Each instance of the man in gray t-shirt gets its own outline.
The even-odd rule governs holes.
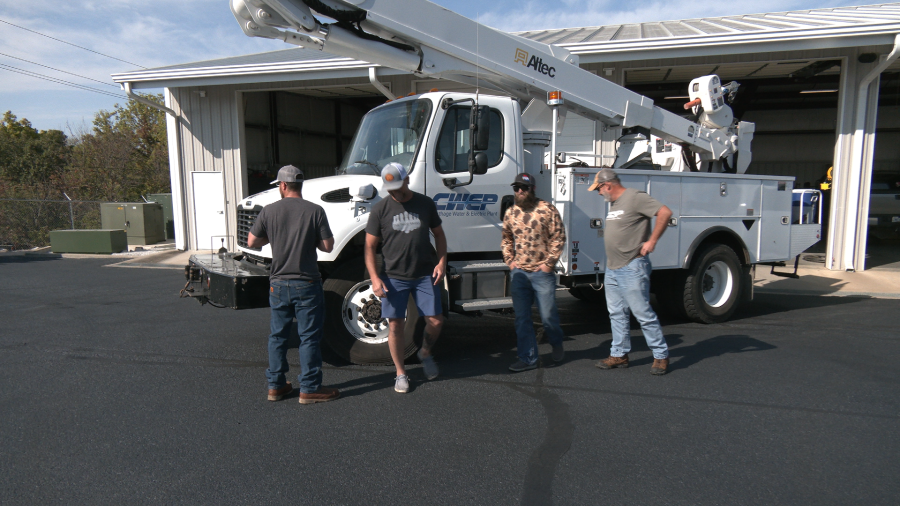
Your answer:
[[[286,356],[291,325],[296,317],[300,343],[299,348],[301,372],[298,376],[300,403],[307,404],[332,400],[339,397],[338,389],[322,386],[322,370],[321,343],[324,320],[324,296],[320,274],[318,270],[316,249],[331,253],[334,241],[323,207],[301,199],[303,175],[299,169],[291,165],[280,168],[277,180],[282,199],[263,208],[252,226],[248,236],[248,246],[255,249],[271,243],[273,260],[270,269],[271,332],[268,340],[269,366],[266,372],[268,383],[268,401],[278,401],[293,391],[291,383],[285,380],[289,368]]]
[[[440,373],[430,350],[439,336],[444,319],[440,289],[447,266],[447,244],[434,200],[409,189],[409,175],[406,168],[397,162],[386,164],[381,173],[383,189],[389,194],[372,207],[368,217],[364,255],[366,267],[372,282],[372,290],[381,302],[381,317],[388,319],[389,329],[388,344],[397,375],[395,379],[395,391],[406,394],[409,390],[409,381],[404,364],[406,344],[404,340],[408,299],[412,296],[421,315],[426,321],[422,346],[418,353],[427,379],[434,379]],[[380,242],[384,266],[378,271],[375,258]],[[429,239],[432,234],[435,240],[436,252]]]
[[[654,357],[651,374],[661,375],[666,373],[668,364],[668,349],[657,316],[649,304],[650,275],[652,267],[647,255],[653,252],[673,212],[644,192],[622,186],[617,174],[611,169],[602,169],[596,175],[589,191],[597,191],[610,204],[605,223],[604,240],[607,262],[604,278],[604,283],[613,339],[609,357],[597,363],[597,367],[604,369],[627,368],[629,364],[628,353],[631,349],[630,336],[630,314],[634,314],[641,327],[643,334]],[[656,216],[656,224],[651,228],[651,219]]]

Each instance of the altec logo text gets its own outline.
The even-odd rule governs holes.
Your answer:
[[[517,48],[516,50],[514,62],[519,63],[527,67],[533,68],[537,72],[548,76],[555,79],[555,67],[551,67],[543,63],[541,58],[538,58],[533,55],[529,57],[529,53],[527,51]]]
[[[441,193],[436,195],[433,198],[438,211],[460,211],[464,210],[473,211],[480,211],[485,210],[487,206],[498,202],[499,198],[497,194],[457,194]]]

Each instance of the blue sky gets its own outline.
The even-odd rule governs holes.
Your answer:
[[[90,128],[95,113],[126,101],[124,95],[110,79],[110,74],[144,67],[148,68],[288,48],[283,42],[245,37],[230,12],[227,0],[113,0],[99,1],[27,0],[0,0],[0,113],[10,110],[19,118],[27,118],[37,129],[60,129],[71,135]],[[848,0],[762,0],[745,4],[708,0],[684,0],[633,2],[605,0],[496,0],[489,2],[474,0],[437,0],[438,4],[498,29],[509,31],[590,26],[635,22],[680,19],[867,4]],[[23,71],[35,73],[108,92],[112,96],[83,90],[18,73]],[[16,25],[85,48],[81,49],[11,25]]]

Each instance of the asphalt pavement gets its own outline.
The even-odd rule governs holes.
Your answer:
[[[64,258],[45,255],[0,256],[0,504],[98,503],[103,504],[257,504],[279,502],[322,504],[685,504],[896,504],[900,491],[900,381],[897,300],[864,295],[827,297],[763,290],[727,324],[706,325],[663,319],[663,329],[671,349],[671,373],[659,378],[649,374],[652,357],[635,326],[631,368],[603,372],[593,364],[608,355],[610,335],[606,309],[557,293],[566,338],[566,362],[516,375],[505,370],[516,359],[512,316],[489,313],[476,319],[452,315],[435,350],[442,377],[426,382],[418,364],[409,365],[413,389],[406,396],[393,392],[393,368],[352,366],[326,353],[325,384],[342,389],[343,398],[329,403],[301,406],[295,395],[277,404],[265,401],[267,310],[231,311],[177,298],[184,274],[173,268],[124,268],[113,258]],[[296,374],[297,355],[293,349],[288,358]],[[549,345],[540,348],[549,362]]]

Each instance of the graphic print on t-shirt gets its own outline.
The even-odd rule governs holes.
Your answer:
[[[392,226],[393,229],[407,234],[420,228],[421,222],[418,215],[414,213],[404,212],[394,216]]]

